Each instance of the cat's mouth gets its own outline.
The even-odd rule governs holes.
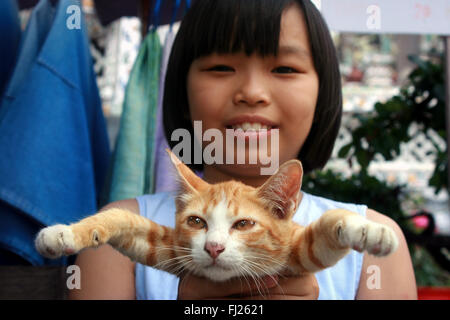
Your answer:
[[[232,269],[232,268],[217,261],[213,261],[211,264],[205,267],[207,269],[215,269],[227,271],[231,271]]]

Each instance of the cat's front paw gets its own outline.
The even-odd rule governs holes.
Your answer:
[[[349,247],[359,252],[366,251],[370,254],[377,256],[384,256],[388,255],[396,250],[398,246],[398,240],[396,234],[390,227],[377,223],[369,221],[360,217],[349,217],[338,226],[337,230],[337,234],[340,244],[346,247]]]
[[[48,258],[55,259],[60,257],[64,255],[70,255],[74,254],[79,250],[76,250],[74,235],[70,227],[66,225],[55,225],[43,229],[39,232],[36,238],[35,242],[35,246],[39,253],[43,256]]]

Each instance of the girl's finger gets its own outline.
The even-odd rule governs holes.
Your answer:
[[[270,295],[279,295],[288,297],[289,296],[316,298],[317,299],[319,292],[319,287],[316,279],[313,274],[304,275],[295,277],[286,277],[278,279],[278,284],[269,290]]]

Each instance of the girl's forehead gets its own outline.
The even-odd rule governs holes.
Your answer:
[[[292,52],[293,48],[295,52],[300,50],[307,53],[309,52],[309,38],[308,31],[302,10],[296,5],[294,5],[289,7],[283,12],[281,20],[280,26],[279,49],[283,49]]]

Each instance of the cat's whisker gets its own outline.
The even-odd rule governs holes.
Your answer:
[[[255,271],[251,269],[249,265],[247,265],[244,263],[241,267],[246,273],[246,274],[250,276],[256,285],[256,289],[257,289],[259,294],[263,297],[265,297],[264,293],[262,292],[261,291],[263,285],[265,287],[265,291],[267,294],[269,290],[268,289],[264,282],[263,282],[259,276]]]
[[[195,265],[194,264],[192,269],[188,268],[182,271],[185,272],[184,276],[180,281],[179,286],[180,286],[179,290],[182,291],[183,291],[186,286],[188,286],[188,281],[183,279],[189,278],[188,277],[193,274],[194,274]],[[179,277],[181,275],[180,273]]]
[[[192,264],[192,259],[189,259],[181,262],[176,270],[174,270],[173,274],[176,274],[174,275],[179,276],[184,272],[190,268],[186,268]]]
[[[166,260],[162,261],[153,266],[156,267],[154,268],[161,269],[173,273],[183,270],[187,263],[189,263],[192,261],[193,255],[181,255],[183,256],[179,256]]]
[[[154,267],[161,267],[167,270],[170,270],[171,273],[176,273],[179,269],[183,267],[183,266],[186,262],[186,259],[176,259],[178,260],[173,260],[164,264],[158,265]]]
[[[171,251],[187,252],[191,252],[192,250],[191,248],[178,246],[158,246],[154,247],[154,250],[158,251],[158,252],[166,250]]]
[[[192,263],[192,261],[187,261],[181,265],[175,270],[174,270],[173,274],[177,276],[180,276],[188,270],[189,272],[187,273],[191,273],[191,269],[193,269],[189,267],[193,266]]]
[[[244,264],[242,266],[241,264],[239,271],[240,273],[246,281],[250,289],[253,286],[250,283],[248,278],[249,276],[252,277],[251,273]]]
[[[266,275],[270,275],[269,269],[270,270],[274,268],[269,265],[267,265],[263,263],[254,261],[253,259],[247,259],[246,257],[245,261],[249,266],[254,267],[261,271]],[[278,272],[276,271],[274,270],[274,272]]]
[[[265,274],[270,276],[271,274],[276,275],[282,278],[286,278],[286,276],[281,272],[287,268],[287,265],[272,257],[271,256],[260,253],[256,255],[252,255],[246,254],[246,259],[254,264],[262,268],[262,270]],[[268,264],[274,264],[278,267],[271,266],[264,263],[261,263],[261,259],[266,261],[270,263]],[[254,261],[259,261],[257,262]]]
[[[182,260],[188,258],[186,257],[191,257],[191,255],[181,255],[183,256],[178,256],[173,258],[161,261],[153,266],[156,268],[165,264],[169,264],[173,262],[178,262],[178,260]]]
[[[263,274],[275,280],[274,276],[282,276],[280,272],[278,271],[276,271],[273,273],[268,272],[267,270],[270,269],[268,266],[262,265],[255,262],[251,260],[246,259],[245,261],[248,265],[249,268],[255,268],[261,271],[262,273]],[[279,284],[277,285],[280,289],[282,294],[285,295],[285,293],[281,286]],[[266,288],[267,292],[269,291],[269,290],[265,284],[266,283],[262,282]],[[254,270],[252,270],[253,272],[258,273]]]
[[[242,268],[236,267],[238,266],[233,265],[232,267],[236,272],[239,276],[239,278],[241,285],[241,291],[242,293],[243,286],[242,282],[242,278],[244,278],[244,279],[247,284],[248,288],[251,288],[251,285],[248,278],[247,279],[247,274],[244,272],[243,272]]]
[[[264,260],[270,262],[279,266],[280,267],[284,268],[286,267],[285,263],[280,262],[279,260],[269,255],[261,253],[256,253],[255,251],[254,255],[250,254],[247,253],[245,256],[246,258],[250,258],[254,260]]]

